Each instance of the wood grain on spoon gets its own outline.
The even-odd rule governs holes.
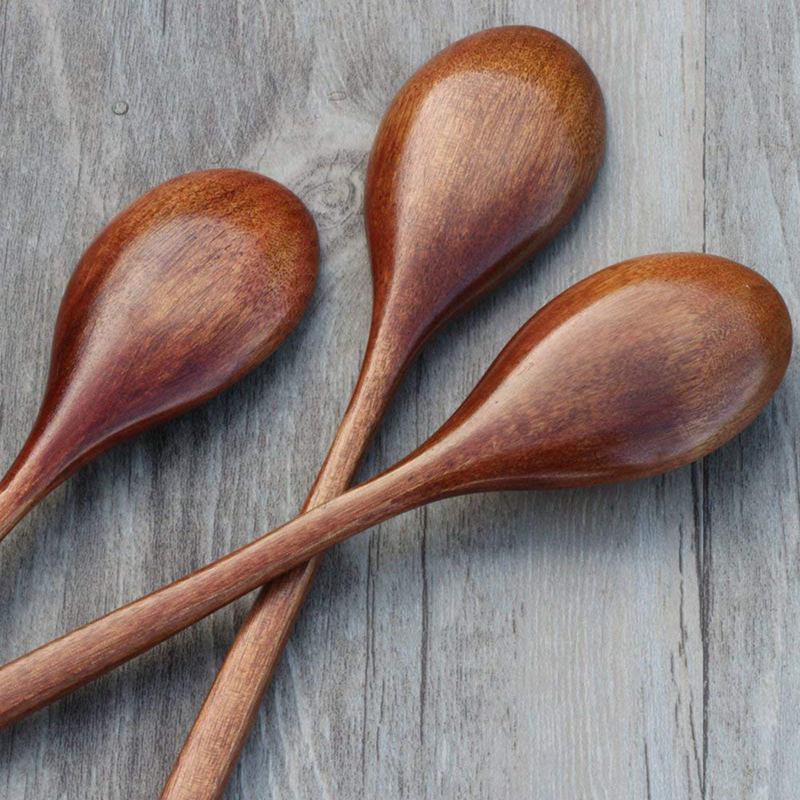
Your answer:
[[[379,476],[189,576],[0,668],[0,726],[9,724],[141,652],[263,583],[361,530],[427,502],[459,494],[498,489],[573,487],[646,477],[689,463],[714,450],[749,424],[773,395],[785,373],[791,350],[791,324],[785,304],[775,288],[753,271],[725,259],[699,254],[672,254],[633,259],[591,276],[560,295],[535,316],[511,340],[464,403],[437,432],[408,457]]]
[[[553,34],[534,28],[518,26],[487,30],[453,44],[422,67],[399,92],[382,121],[370,159],[366,187],[365,210],[374,285],[373,319],[362,370],[353,397],[304,510],[333,498],[347,488],[366,447],[407,366],[431,333],[529,258],[564,226],[586,195],[597,174],[604,150],[604,116],[600,89],[588,66],[574,49]],[[166,800],[212,798],[220,796],[241,749],[294,620],[311,585],[318,562],[314,561],[269,587],[259,597],[239,633],[190,734],[162,796]]]
[[[183,175],[156,187],[119,214],[98,236],[79,261],[66,290],[56,324],[49,377],[39,415],[22,450],[0,485],[0,538],[7,534],[28,510],[80,466],[114,444],[202,402],[225,389],[266,358],[296,326],[312,295],[317,273],[318,247],[315,223],[301,202],[283,186],[261,175],[240,170],[214,170]]]

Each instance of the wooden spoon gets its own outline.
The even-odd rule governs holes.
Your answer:
[[[428,502],[459,494],[502,489],[573,487],[647,477],[688,463],[711,452],[750,423],[776,390],[786,370],[791,350],[791,323],[783,299],[766,280],[745,267],[718,257],[696,254],[672,254],[633,259],[595,274],[564,292],[526,323],[500,354],[473,392],[445,424],[410,456],[377,477],[200,570],[0,668],[0,725],[7,725],[147,649],[249,591],[361,530]]]
[[[84,463],[116,443],[203,402],[231,385],[272,353],[299,321],[310,299],[316,279],[318,247],[315,223],[301,202],[283,186],[261,175],[239,170],[215,170],[184,175],[158,186],[131,204],[104,229],[81,258],[66,289],[56,324],[49,377],[39,415],[25,444],[0,485],[0,540],[9,532],[28,510]]]
[[[604,149],[604,117],[600,90],[592,73],[574,49],[554,35],[528,26],[487,30],[455,43],[422,67],[400,91],[383,119],[371,156],[367,177],[365,207],[374,285],[373,320],[360,377],[326,461],[304,506],[304,511],[331,499],[347,488],[374,431],[406,369],[428,335],[531,256],[568,221],[594,181]],[[162,797],[177,800],[220,796],[247,736],[269,680],[317,568],[316,559],[262,592],[240,631],[182,751]]]

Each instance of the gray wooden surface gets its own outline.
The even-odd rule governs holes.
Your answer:
[[[320,283],[313,306],[298,330],[266,366],[210,405],[103,457],[51,496],[0,548],[0,660],[7,660],[237,546],[292,516],[304,498],[353,385],[369,320],[370,283],[360,211],[366,159],[379,118],[396,89],[421,62],[452,40],[487,26],[519,21],[552,29],[578,47],[597,74],[607,101],[610,149],[597,188],[576,221],[537,261],[434,341],[409,376],[363,470],[365,475],[393,462],[448,416],[509,336],[543,301],[594,269],[648,251],[703,248],[750,264],[775,282],[797,316],[800,298],[794,255],[800,251],[800,16],[792,0],[630,0],[495,2],[270,0],[238,2],[0,0],[0,463],[10,463],[33,416],[44,380],[52,324],[66,280],[85,245],[115,211],[152,185],[183,171],[216,165],[247,166],[285,182],[307,202],[318,220],[324,251]],[[463,798],[793,800],[800,784],[800,538],[798,527],[797,359],[777,399],[749,431],[706,462],[659,479],[603,490],[484,496],[452,500],[397,520],[344,545],[328,558],[228,791],[228,798]],[[247,606],[242,602],[0,736],[0,798],[154,798]]]

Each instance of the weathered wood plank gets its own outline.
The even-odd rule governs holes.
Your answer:
[[[748,431],[707,464],[704,517],[707,559],[708,697],[707,798],[796,798],[800,775],[800,533],[797,431],[800,424],[800,387],[796,357],[773,405]],[[795,321],[800,317],[800,276],[796,265],[800,244],[800,185],[798,131],[800,127],[800,17],[796,3],[777,0],[762,4],[713,1],[709,3],[708,78],[706,167],[707,248],[752,265],[774,282],[786,298]]]
[[[1,221],[0,458],[10,460],[33,413],[44,376],[51,321],[71,266],[110,213],[151,185],[181,171],[220,164],[252,167],[285,182],[307,200],[318,220],[325,255],[315,306],[300,329],[264,368],[209,406],[104,457],[58,491],[0,550],[0,658],[7,659],[191,568],[293,515],[316,471],[355,378],[368,323],[370,290],[360,211],[365,162],[380,115],[399,84],[426,58],[455,38],[495,23],[524,22],[548,27],[576,44],[596,71],[607,98],[611,146],[600,182],[579,219],[537,262],[433,343],[411,374],[363,471],[366,475],[402,455],[449,414],[512,333],[543,301],[590,271],[624,257],[662,249],[700,249],[703,242],[703,3],[631,3],[487,2],[479,6],[422,0],[414,3],[102,3],[80,13],[45,2],[7,1],[0,12],[0,172],[6,200]],[[328,559],[228,793],[230,797],[609,797],[699,798],[703,724],[696,482],[688,469],[667,478],[603,491],[458,499],[409,515],[344,546]],[[243,611],[239,604],[0,737],[0,797],[155,797]]]

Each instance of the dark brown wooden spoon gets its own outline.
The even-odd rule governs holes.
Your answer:
[[[711,452],[748,425],[773,395],[784,375],[791,351],[791,322],[781,295],[760,275],[731,261],[702,254],[666,254],[635,259],[601,271],[570,288],[532,317],[508,344],[467,399],[430,439],[393,468],[204,568],[0,668],[0,725],[7,725],[147,649],[240,596],[350,536],[397,514],[445,497],[488,490],[571,487],[642,478],[684,465]]]
[[[80,260],[66,289],[56,324],[49,377],[39,415],[24,446],[0,484],[0,540],[8,533],[27,511],[80,466],[114,444],[201,403],[231,385],[272,353],[299,321],[314,291],[319,249],[314,221],[299,199],[281,185],[261,175],[241,170],[213,170],[180,176],[153,189],[124,210],[99,235]]]
[[[432,332],[521,264],[563,227],[587,193],[597,174],[604,148],[604,116],[600,90],[589,68],[574,49],[550,32],[519,26],[487,30],[458,42],[431,59],[402,88],[383,119],[372,153],[367,176],[365,208],[374,286],[373,319],[362,370],[351,401],[304,511],[336,496],[347,488],[369,441],[409,363]],[[242,628],[188,738],[162,797],[171,800],[219,797],[241,749],[297,613],[311,585],[318,563],[314,560],[262,593]]]

